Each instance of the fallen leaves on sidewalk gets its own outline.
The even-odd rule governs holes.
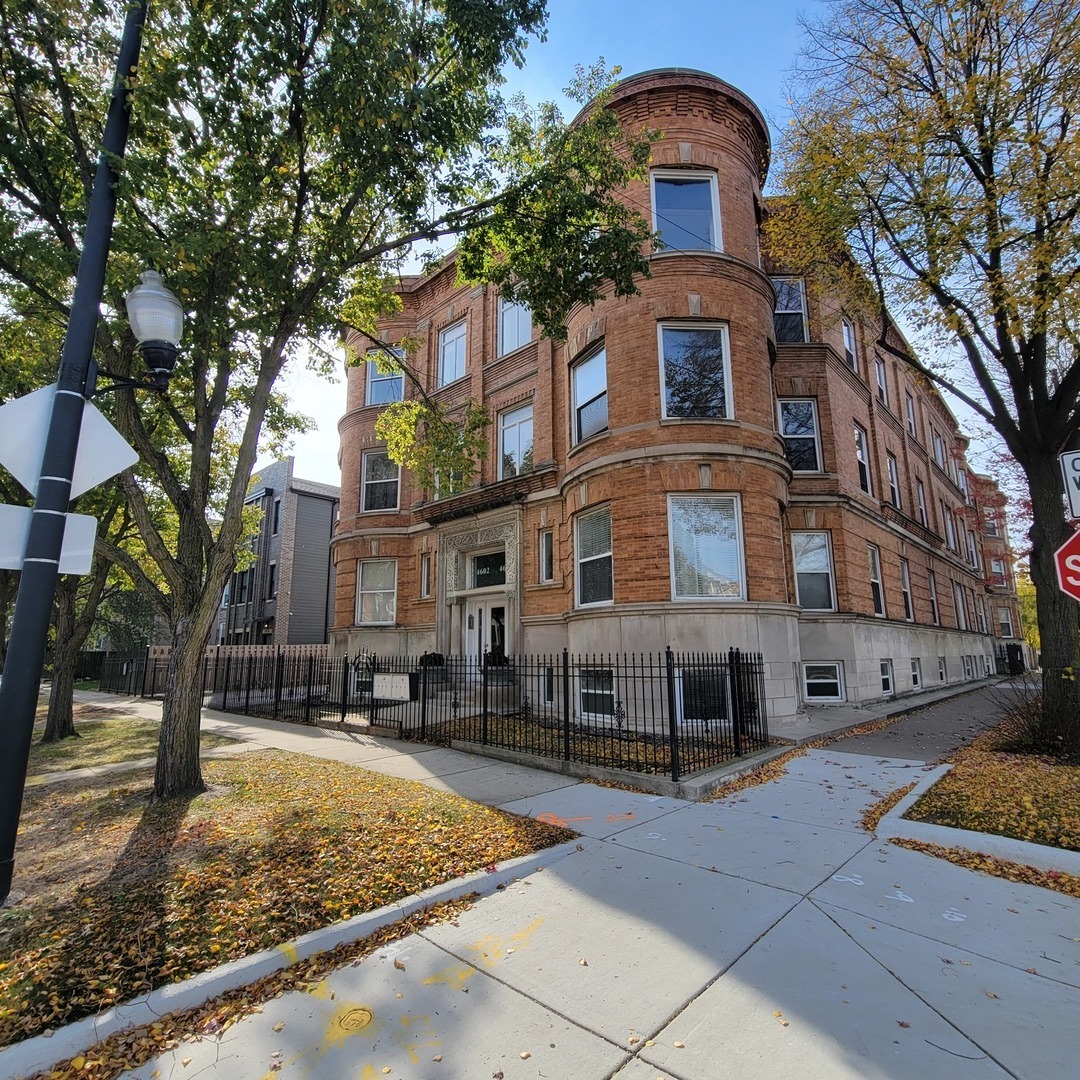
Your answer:
[[[361,914],[448,880],[570,838],[570,831],[489,808],[412,782],[366,772],[351,766],[270,750],[204,762],[203,773],[210,790],[194,798],[148,803],[149,772],[124,773],[122,784],[108,777],[29,793],[24,811],[16,885],[28,898],[0,919],[0,1044],[6,1044],[122,1002],[138,994],[280,944],[309,931]]]
[[[869,807],[861,819],[861,827],[871,833],[875,832],[882,817],[895,807],[905,796],[911,792],[918,782],[914,781],[892,792]]]

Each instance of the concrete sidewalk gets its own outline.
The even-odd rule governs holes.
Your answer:
[[[845,741],[794,759],[782,778],[715,803],[695,803],[613,789],[447,751],[337,732],[210,716],[206,727],[243,738],[248,746],[281,746],[423,781],[524,814],[565,822],[583,835],[579,848],[479,902],[452,924],[438,925],[332,974],[308,993],[288,993],[232,1027],[222,1038],[185,1044],[130,1074],[137,1077],[261,1080],[268,1075],[319,1078],[530,1078],[803,1080],[1072,1077],[1080,1054],[1080,900],[988,877],[880,841],[859,828],[861,816],[879,797],[930,773],[925,761],[849,751]],[[904,721],[920,731],[992,718],[990,699],[973,695]],[[0,1072],[15,1076],[26,1064],[2,1052]]]

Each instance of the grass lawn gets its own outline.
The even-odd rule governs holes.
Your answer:
[[[106,707],[76,704],[73,708],[76,737],[42,745],[40,739],[44,729],[44,709],[40,709],[28,762],[28,775],[97,766],[152,756],[156,753],[160,724],[155,721],[116,713]],[[232,739],[204,732],[200,741],[203,749],[234,743]]]
[[[303,933],[382,906],[420,890],[570,838],[574,834],[406,781],[280,751],[261,751],[203,762],[207,792],[189,799],[150,804],[150,771],[30,790],[25,801],[13,889],[27,897],[0,915],[0,1046],[66,1023],[151,989],[287,941]]]

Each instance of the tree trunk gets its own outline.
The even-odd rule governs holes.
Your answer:
[[[1036,590],[1036,606],[1041,644],[1041,664],[1043,672],[1043,705],[1041,726],[1036,735],[1040,749],[1080,762],[1080,603],[1059,590],[1053,553],[1073,534],[1065,515],[1063,483],[1056,455],[1034,455],[1023,463],[1031,491],[1033,520],[1030,564],[1031,578]]]
[[[204,791],[199,752],[199,738],[201,722],[204,653],[209,635],[209,624],[197,611],[182,618],[174,628],[167,674],[155,773],[154,800]]]
[[[79,582],[77,578],[66,575],[57,582],[54,606],[54,621],[55,639],[53,653],[53,669],[46,726],[42,741],[46,743],[58,741],[76,735],[73,719],[73,698],[75,665],[82,640],[75,632],[76,614],[76,594]]]

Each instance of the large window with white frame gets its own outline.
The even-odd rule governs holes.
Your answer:
[[[727,326],[722,324],[684,324],[662,323],[658,327],[661,380],[663,388],[663,417],[668,418],[697,418],[730,419],[732,415],[730,396],[730,376]]]
[[[952,586],[955,612],[956,614],[957,628],[961,630],[968,630],[968,621],[964,591],[962,586],[954,582]]]
[[[869,445],[866,430],[857,423],[853,425],[854,441],[859,483],[862,490],[871,495],[873,494],[873,487],[870,468]]]
[[[942,470],[946,470],[947,466],[947,459],[945,443],[941,435],[935,429],[931,428],[933,451],[934,460]]]
[[[921,688],[922,684],[921,659],[913,656],[910,661],[911,677],[912,688],[917,690]]]
[[[659,235],[657,250],[671,249],[684,251],[723,250],[717,179],[714,173],[696,171],[656,170],[651,173],[653,228]]]
[[[914,398],[910,392],[905,391],[905,400],[906,422],[908,432],[912,437],[917,438],[917,429],[916,410]]]
[[[938,682],[947,682],[947,661],[945,656],[938,656]]]
[[[355,617],[357,625],[383,625],[395,623],[396,613],[397,559],[366,559],[358,561],[357,572],[356,611]]]
[[[432,556],[432,552],[421,552],[419,594],[421,598],[429,598],[432,594],[432,583],[433,579],[432,570],[433,565]]]
[[[835,606],[831,555],[828,531],[800,531],[792,533],[792,539],[797,601],[802,608],[809,610],[833,610]]]
[[[1005,607],[999,607],[997,610],[997,619],[999,632],[999,636],[1005,638],[1012,638],[1014,635],[1014,629],[1011,611]]]
[[[967,530],[967,548],[968,560],[972,566],[981,571],[981,562],[975,532],[972,530]]]
[[[933,625],[940,625],[940,614],[936,582],[936,575],[931,569],[928,573],[928,587],[932,621]]]
[[[908,559],[900,559],[901,590],[904,609],[904,618],[908,621],[914,621],[914,611],[911,584],[910,569]]]
[[[503,413],[499,417],[499,447],[498,474],[500,480],[531,472],[533,468],[533,407],[531,403]]]
[[[363,454],[362,473],[363,511],[379,511],[394,510],[398,509],[400,467],[390,459],[386,451],[372,451]]]
[[[365,400],[367,406],[383,405],[401,401],[403,397],[404,376],[401,368],[391,369],[392,361],[384,350],[370,350],[367,354]],[[398,349],[393,349],[389,352],[399,361],[403,358],[403,352]],[[385,369],[380,370],[380,357]]]
[[[992,584],[1000,587],[1007,584],[1006,571],[1006,564],[1004,559],[999,557],[991,557],[990,562],[991,580]]]
[[[844,350],[844,358],[847,365],[854,371],[858,372],[858,365],[855,332],[853,323],[845,317],[842,321],[842,331]]]
[[[554,581],[554,533],[552,529],[540,530],[538,550],[539,556],[538,579],[540,583],[548,583]]]
[[[778,401],[780,432],[784,442],[786,459],[794,472],[819,472],[822,467],[816,404],[815,399],[782,399]]]
[[[879,547],[873,545],[868,545],[868,563],[874,615],[885,616],[886,612]]]
[[[984,511],[984,528],[987,536],[995,537],[999,536],[998,511],[994,508],[986,508]]]
[[[802,665],[804,698],[808,701],[844,701],[843,665],[839,662],[807,662]]]
[[[612,531],[610,507],[606,506],[578,515],[575,521],[577,571],[576,576],[576,596],[578,606],[609,603],[613,600],[613,574]]]
[[[898,509],[902,508],[900,489],[900,483],[897,458],[892,454],[887,452],[887,470],[889,490],[889,499],[892,505]]]
[[[498,356],[503,356],[525,345],[531,340],[532,332],[531,310],[525,305],[510,302],[500,296],[499,301],[498,343]]]
[[[743,565],[738,497],[734,496],[706,495],[673,496],[669,497],[670,550],[674,599],[740,599],[744,596]]]
[[[924,483],[920,478],[916,478],[915,482],[916,488],[916,500],[918,517],[919,521],[924,527],[929,528],[929,522]]]
[[[879,663],[882,696],[892,696],[894,693],[893,664],[891,659],[881,659]]]
[[[771,279],[776,298],[774,313],[774,331],[778,343],[800,343],[808,341],[804,283],[802,278],[781,277]]]
[[[878,400],[887,407],[889,404],[889,398],[887,378],[887,368],[885,360],[880,357],[875,357],[875,363],[877,394]]]
[[[466,372],[466,357],[467,329],[466,320],[463,319],[439,333],[439,386],[443,386],[463,377]]]
[[[602,347],[576,363],[571,370],[573,406],[573,442],[576,443],[608,429],[608,405],[606,367],[606,350]]]

